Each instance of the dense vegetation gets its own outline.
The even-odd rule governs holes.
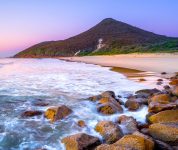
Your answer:
[[[65,40],[59,41],[54,41],[44,42],[33,46],[15,55],[15,57],[45,57],[68,56],[75,56],[76,52],[80,51],[79,55],[85,55],[118,54],[124,53],[143,52],[172,52],[177,50],[177,45],[178,41],[177,39],[155,34],[151,32],[145,31],[136,27],[127,24],[110,18],[105,19],[95,26],[87,31],[82,33],[78,35]],[[102,42],[104,46],[101,49],[97,50],[99,39],[103,40]]]
[[[136,45],[124,46],[119,48],[115,47],[111,47],[110,49],[103,49],[96,52],[84,52],[80,53],[80,56],[93,55],[108,55],[121,54],[138,53],[171,53],[178,52],[178,40],[170,40],[160,43],[151,44],[141,45]]]

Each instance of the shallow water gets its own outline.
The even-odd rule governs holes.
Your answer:
[[[85,99],[91,96],[99,94],[104,91],[109,90],[113,90],[117,95],[126,96],[133,93],[137,90],[145,88],[152,88],[151,86],[145,85],[129,80],[121,74],[111,71],[110,68],[87,64],[74,62],[66,62],[55,59],[0,59],[0,149],[7,150],[18,150],[44,148],[52,150],[61,150],[65,148],[59,141],[64,137],[76,133],[83,132],[100,137],[94,130],[96,123],[100,120],[115,120],[121,114],[117,114],[109,116],[104,116],[97,113],[95,104],[90,102]],[[25,110],[40,110],[45,111],[50,106],[61,105],[59,104],[64,104],[70,107],[74,112],[67,118],[52,124],[42,116],[22,119],[20,116]],[[143,106],[138,112],[129,112],[124,108],[124,114],[134,116],[137,120],[144,123],[147,110],[146,106]],[[87,128],[81,129],[76,124],[76,120],[83,120],[87,123]],[[41,107],[34,106],[34,103],[40,101],[46,102],[50,104],[49,106]],[[123,97],[123,101],[126,101]]]

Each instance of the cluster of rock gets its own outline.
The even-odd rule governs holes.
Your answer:
[[[176,77],[171,78],[170,86],[165,86],[164,90],[150,89],[140,90],[134,93],[136,95],[129,96],[127,101],[124,104],[121,100],[117,99],[115,93],[111,91],[107,91],[99,95],[88,98],[88,99],[96,104],[98,112],[104,115],[109,115],[123,112],[123,107],[127,108],[131,111],[135,111],[141,107],[141,105],[148,105],[148,113],[146,117],[147,121],[144,125],[138,122],[131,116],[121,115],[117,118],[115,122],[109,121],[101,121],[96,124],[95,131],[99,133],[103,137],[102,141],[97,137],[92,136],[84,133],[80,133],[63,138],[61,142],[65,144],[66,150],[155,150],[174,150],[178,149],[178,75],[174,76]],[[72,113],[71,109],[64,105],[61,106],[48,108],[44,114],[46,118],[52,122],[63,119]],[[38,111],[34,112],[33,111],[23,112],[22,116],[29,116],[41,115],[42,113]],[[85,121],[79,120],[77,124],[81,127],[86,127]],[[125,127],[123,131],[121,127]]]

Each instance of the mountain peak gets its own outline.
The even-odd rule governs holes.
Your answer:
[[[108,23],[112,22],[116,22],[118,21],[112,18],[106,18],[102,20],[101,23],[107,23],[110,22]]]
[[[98,24],[86,31],[82,33],[68,39],[60,41],[50,42],[41,43],[33,46],[15,55],[15,57],[46,57],[67,56],[73,56],[77,53],[85,54],[86,53],[91,53],[98,49],[98,44],[102,45],[102,49],[111,51],[112,49],[125,51],[124,49],[130,46],[131,47],[141,45],[153,44],[162,42],[163,40],[167,40],[167,38],[163,36],[152,33],[138,28],[125,23],[120,21],[118,21],[112,18],[107,18],[103,20]],[[98,43],[100,39],[102,39],[102,43]]]

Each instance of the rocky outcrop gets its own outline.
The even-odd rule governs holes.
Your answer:
[[[136,131],[138,131],[137,124],[136,120],[132,117],[130,116],[123,115],[118,118],[118,122],[122,127],[123,125],[124,131],[123,130],[124,134],[131,134],[135,132]]]
[[[176,108],[178,105],[178,101],[175,99],[177,99],[176,97],[172,97],[168,94],[159,94],[152,96],[149,100],[149,106],[148,111],[151,112],[157,113],[158,112],[165,110],[176,109]]]
[[[154,96],[150,98],[149,102],[155,102],[163,104],[167,104],[171,101],[171,97],[167,94],[156,94],[158,95],[154,95]]]
[[[149,126],[149,134],[155,139],[160,140],[164,142],[167,142],[173,144],[171,143],[176,144],[178,144],[178,123],[156,123]]]
[[[125,107],[129,109],[130,110],[135,110],[139,109],[140,105],[136,100],[132,99],[128,99],[125,104]]]
[[[174,150],[170,145],[164,142],[157,140],[155,140],[155,150]]]
[[[164,123],[177,122],[178,124],[178,110],[165,110],[167,111],[162,111],[156,114],[152,115],[149,117],[148,118],[149,122],[152,123]]]
[[[106,91],[102,93],[101,96],[102,97],[110,98],[111,97],[115,99],[116,97],[114,92],[112,91]]]
[[[106,143],[110,144],[115,142],[120,139],[123,135],[121,128],[116,124],[110,121],[102,121],[98,123],[97,124],[95,128],[95,130],[101,134],[106,142]]]
[[[64,138],[60,141],[65,144],[66,150],[94,150],[96,146],[98,146],[100,143],[99,138],[89,135],[88,135],[84,133],[80,133],[78,134],[72,135]]]
[[[152,112],[155,113],[166,110],[176,109],[178,105],[178,101],[170,103],[167,104],[163,104],[155,102],[152,102],[149,104],[148,111],[152,113]]]
[[[154,143],[153,141],[149,139],[144,137],[145,136],[135,135],[125,135],[124,137],[119,140],[115,143],[111,145],[109,145],[103,144],[97,147],[96,150],[153,150],[154,148]]]
[[[158,89],[145,89],[137,91],[134,93],[137,95],[143,96],[141,97],[146,97],[146,98],[153,95],[154,94],[160,92]]]
[[[118,112],[122,112],[123,111],[122,107],[119,108],[114,105],[115,104],[110,103],[106,103],[106,104],[99,105],[97,108],[98,112],[99,112],[105,115],[109,115],[114,114]]]
[[[178,86],[176,86],[172,88],[171,91],[172,94],[178,97]],[[178,99],[178,98],[177,97],[177,99]]]
[[[51,120],[51,122],[52,122],[63,119],[64,118],[73,112],[72,111],[72,110],[66,106],[64,105],[62,105],[60,106],[48,108],[46,112],[45,111],[45,116],[46,118]]]
[[[97,102],[97,108],[98,112],[99,112],[105,115],[109,115],[119,112],[121,112],[119,113],[123,112],[123,108],[121,106],[119,102],[116,98],[115,93],[111,91],[108,91],[104,92],[100,95],[95,96],[88,98],[92,101]]]
[[[178,79],[173,79],[168,83],[171,85],[178,85]]]

